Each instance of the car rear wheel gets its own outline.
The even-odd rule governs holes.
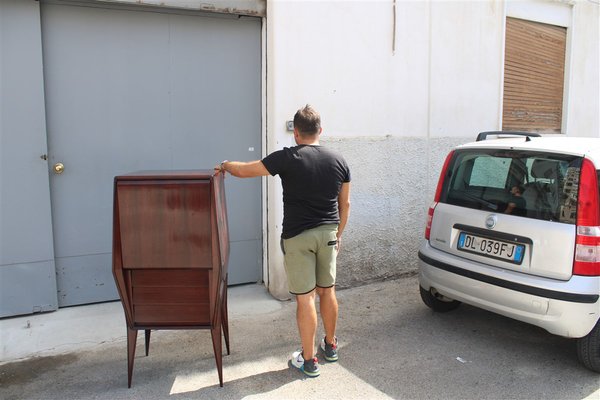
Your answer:
[[[587,368],[596,372],[600,372],[600,320],[587,336],[586,336],[577,340],[577,351],[580,362]]]
[[[437,312],[448,312],[453,310],[460,306],[461,302],[455,300],[449,299],[439,294],[435,295],[430,291],[427,290],[420,286],[420,294],[423,301],[428,307]]]

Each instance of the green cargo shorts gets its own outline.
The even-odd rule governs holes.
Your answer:
[[[281,247],[284,254],[284,260],[290,294],[296,295],[309,293],[317,287],[328,288],[335,285],[336,273],[336,261],[338,249],[337,240],[338,224],[326,224],[307,230],[289,239],[281,239]]]

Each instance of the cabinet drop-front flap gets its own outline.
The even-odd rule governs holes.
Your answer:
[[[211,268],[210,180],[153,180],[131,181],[119,181],[117,185],[123,269],[172,268]]]

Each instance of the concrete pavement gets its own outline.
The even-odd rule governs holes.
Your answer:
[[[0,334],[3,361],[0,367],[0,398],[7,400],[18,399],[303,399],[307,398],[352,399],[600,399],[600,377],[578,364],[573,341],[553,336],[538,328],[464,305],[449,314],[434,314],[420,302],[416,276],[338,291],[340,306],[339,336],[340,340],[340,361],[332,364],[322,363],[320,377],[311,380],[287,365],[290,355],[298,345],[295,320],[295,303],[273,300],[262,286],[252,285],[229,289],[231,354],[223,358],[224,388],[219,387],[209,331],[153,331],[149,357],[144,356],[142,334],[139,338],[131,390],[127,388],[125,325],[121,306],[119,302],[63,309],[55,313],[0,320]]]

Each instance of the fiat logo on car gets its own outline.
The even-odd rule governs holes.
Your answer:
[[[492,214],[487,217],[485,221],[485,225],[488,229],[492,229],[496,226],[497,220],[497,216]]]

